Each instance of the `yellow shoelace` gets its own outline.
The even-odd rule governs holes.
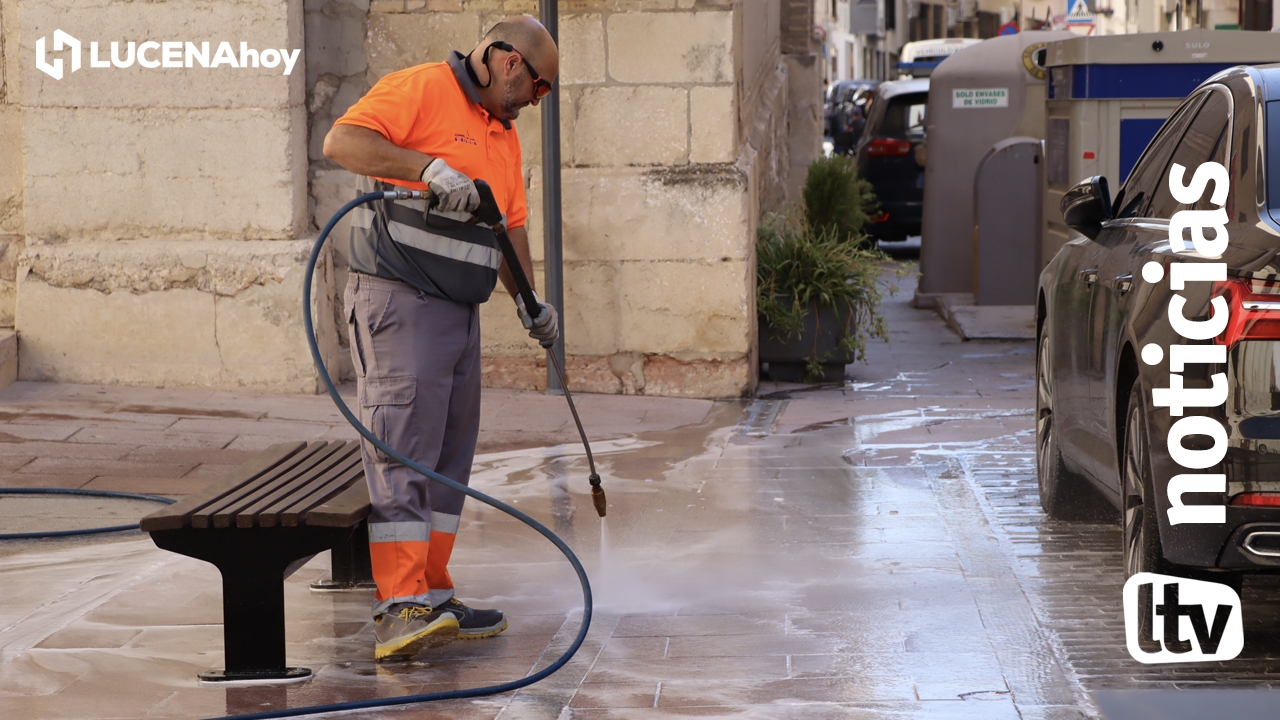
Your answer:
[[[407,621],[415,618],[416,617],[429,615],[435,610],[428,606],[414,606],[402,609],[399,614],[401,618]]]

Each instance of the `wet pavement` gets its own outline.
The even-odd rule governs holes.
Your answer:
[[[1092,692],[1107,689],[1173,689],[1215,684],[1268,687],[1276,677],[1277,616],[1265,605],[1275,586],[1251,581],[1245,594],[1246,657],[1225,665],[1143,666],[1129,659],[1123,645],[1118,529],[1113,525],[1049,523],[1039,510],[1035,490],[1033,350],[1030,342],[961,342],[932,312],[909,309],[910,283],[885,307],[894,342],[876,346],[844,386],[767,385],[754,400],[715,402],[584,396],[579,401],[611,502],[606,526],[595,515],[586,489],[586,464],[559,399],[526,393],[487,393],[483,450],[472,483],[544,521],[578,552],[591,576],[596,612],[585,645],[566,667],[543,683],[504,696],[360,713],[353,717],[589,719],[697,717],[1067,719],[1099,716]],[[303,684],[249,687],[201,686],[195,673],[221,666],[220,590],[213,566],[158,550],[143,535],[0,544],[0,716],[7,718],[194,718],[436,691],[506,681],[546,666],[570,643],[582,621],[576,578],[555,549],[516,521],[469,500],[451,570],[464,600],[507,610],[512,627],[496,639],[455,643],[401,664],[374,664],[368,592],[313,594],[307,584],[328,574],[323,554],[286,581],[288,659],[317,673]],[[170,494],[194,489],[264,446],[285,439],[350,437],[327,400],[20,384],[0,394],[2,485],[62,484]],[[0,500],[0,523],[31,523],[34,510]],[[63,522],[86,512],[62,508]]]

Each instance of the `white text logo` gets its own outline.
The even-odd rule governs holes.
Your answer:
[[[1169,347],[1170,370],[1169,387],[1152,389],[1152,404],[1157,407],[1168,407],[1171,416],[1180,418],[1171,427],[1167,445],[1170,458],[1184,469],[1203,470],[1218,466],[1226,456],[1228,439],[1223,423],[1208,415],[1186,414],[1187,408],[1218,408],[1227,401],[1228,387],[1225,372],[1211,375],[1212,388],[1185,388],[1183,374],[1189,364],[1225,365],[1229,342],[1212,342],[1227,329],[1230,318],[1228,299],[1219,294],[1210,300],[1211,316],[1207,319],[1188,319],[1185,315],[1186,297],[1175,293],[1166,309],[1170,326],[1182,338],[1192,341],[1209,341],[1213,344],[1180,344]],[[1168,236],[1170,248],[1175,254],[1193,252],[1206,259],[1220,259],[1228,244],[1226,203],[1229,191],[1229,172],[1218,162],[1206,162],[1197,167],[1189,183],[1183,183],[1187,168],[1174,162],[1169,172],[1169,192],[1175,200],[1185,205],[1197,205],[1211,181],[1214,188],[1209,200],[1217,209],[1177,211],[1169,221]],[[1185,505],[1182,497],[1189,493],[1224,493],[1227,489],[1225,473],[1182,473],[1170,479],[1165,487],[1170,505],[1167,515],[1170,526],[1186,523],[1218,524],[1226,522],[1226,508],[1221,505]],[[1227,265],[1223,262],[1168,262],[1171,290],[1183,291],[1189,282],[1224,283],[1227,279]],[[1153,260],[1143,265],[1142,276],[1149,284],[1161,281],[1165,275],[1165,263]],[[1164,349],[1152,342],[1141,348],[1141,359],[1150,366],[1164,361]],[[1208,437],[1212,443],[1205,449],[1193,449],[1187,446],[1187,437]],[[1190,229],[1192,244],[1188,248],[1183,233]],[[1213,238],[1205,238],[1205,229],[1213,231]]]
[[[179,41],[162,41],[127,42],[111,41],[108,49],[90,41],[88,49],[90,68],[128,68],[136,64],[144,69],[167,68],[220,68],[272,68],[283,67],[283,75],[290,75],[300,55],[301,49],[251,49],[246,42],[240,42],[238,54],[230,42],[222,41],[214,47],[209,40],[198,43]],[[53,34],[53,52],[70,49],[70,67],[72,74],[82,68],[82,41],[57,28]],[[64,74],[63,57],[49,61],[45,36],[36,41],[36,68],[55,79],[62,79]]]
[[[1127,648],[1133,659],[1146,664],[1229,660],[1238,656],[1244,645],[1240,598],[1233,589],[1223,584],[1192,580],[1151,573],[1137,573],[1126,581],[1123,591],[1123,602]]]

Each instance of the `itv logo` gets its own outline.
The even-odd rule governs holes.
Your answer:
[[[1139,662],[1149,664],[1229,660],[1238,656],[1244,645],[1240,598],[1232,588],[1221,584],[1150,573],[1137,573],[1126,582],[1123,591],[1123,604],[1127,648],[1132,657]]]

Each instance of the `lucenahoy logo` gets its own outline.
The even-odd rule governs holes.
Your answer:
[[[246,42],[241,41],[238,56],[230,42],[222,41],[211,51],[211,42],[153,41],[123,43],[112,41],[108,55],[100,55],[99,42],[89,42],[89,68],[128,68],[136,64],[144,68],[216,68],[224,65],[233,68],[274,68],[283,65],[283,75],[290,75],[301,53],[301,49],[251,49]],[[70,50],[70,72],[74,73],[82,68],[82,41],[57,28],[53,34],[52,49],[54,53]],[[36,68],[59,81],[64,75],[64,63],[61,57],[48,60],[47,37],[40,37],[36,42]]]

